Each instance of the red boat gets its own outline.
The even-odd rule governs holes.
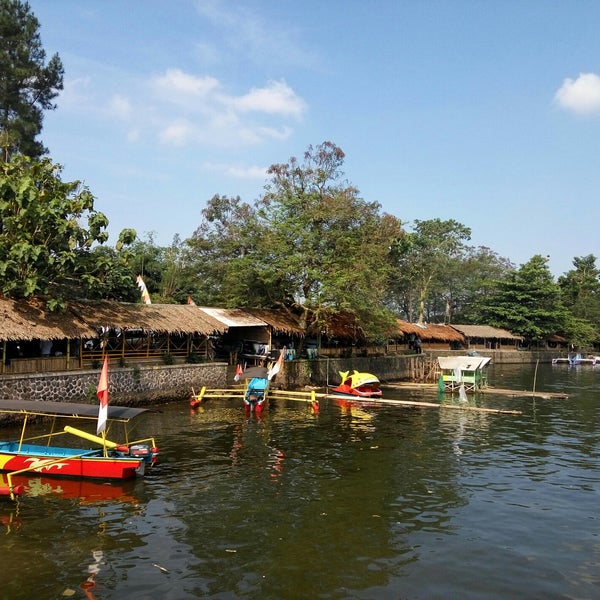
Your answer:
[[[363,372],[359,372],[355,370],[351,375],[349,371],[343,372],[339,372],[341,378],[341,382],[338,386],[331,389],[332,394],[352,398],[362,397],[365,398],[375,398],[383,396],[380,387],[380,381],[375,375]]]
[[[0,400],[0,413],[23,417],[21,435],[18,440],[0,441],[0,470],[8,473],[8,486],[0,486],[0,494],[14,496],[23,491],[21,487],[13,485],[12,476],[21,473],[34,473],[50,476],[85,478],[104,480],[127,480],[144,474],[146,468],[154,464],[157,458],[158,450],[153,438],[134,440],[129,439],[128,425],[132,419],[144,413],[147,409],[113,406],[107,406],[106,428],[101,437],[70,425],[70,423],[98,422],[98,407],[93,405],[58,402]],[[49,433],[28,438],[24,436],[30,421],[40,418],[50,419],[51,425]],[[121,442],[109,441],[105,435],[120,426],[123,432],[113,431],[111,435],[122,435]],[[53,445],[57,438],[70,437],[73,445]],[[93,442],[94,447],[84,447],[82,442]],[[61,421],[67,423],[61,429]]]

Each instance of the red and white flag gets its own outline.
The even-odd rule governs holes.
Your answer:
[[[136,277],[136,282],[139,288],[140,288],[142,299],[145,304],[151,304],[151,301],[150,296],[144,281],[140,274]]]
[[[235,375],[234,377],[234,381],[238,381],[242,378],[243,372],[243,370],[241,364],[238,363],[236,369]]]
[[[100,402],[97,426],[97,435],[106,430],[106,426],[108,413],[108,356],[106,354],[97,389],[97,396]]]
[[[281,369],[284,357],[286,350],[285,346],[280,352],[279,356],[276,362],[269,368],[268,373],[268,380],[271,380]]]

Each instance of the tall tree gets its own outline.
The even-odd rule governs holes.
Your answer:
[[[265,195],[252,206],[236,198],[214,196],[203,212],[203,221],[189,242],[190,252],[196,272],[203,282],[202,302],[223,304],[227,306],[280,307],[302,314],[305,326],[318,334],[331,313],[349,311],[364,329],[375,335],[388,327],[393,317],[381,303],[389,274],[388,253],[393,240],[400,235],[400,222],[394,217],[380,213],[379,203],[363,201],[356,189],[342,179],[343,151],[330,142],[325,142],[315,148],[309,147],[302,162],[293,157],[285,164],[272,165],[268,172],[270,176]]]
[[[258,219],[255,208],[244,202],[239,197],[231,198],[226,196],[214,195],[202,212],[202,222],[188,241],[189,250],[187,254],[186,263],[202,283],[201,289],[197,290],[196,303],[224,305],[228,307],[259,306],[271,305],[280,296],[281,290],[276,281],[265,282],[261,268],[262,259],[257,250],[259,240],[265,235],[264,226]]]
[[[426,302],[433,292],[440,290],[443,275],[449,273],[456,260],[462,257],[466,248],[464,242],[470,239],[471,229],[454,220],[431,219],[433,220],[415,220],[413,230],[398,239],[393,248],[392,259],[395,271],[390,290],[390,301],[397,306],[404,305],[409,312],[406,316],[408,320],[424,321]]]
[[[31,11],[28,3],[17,0],[0,0],[0,144],[3,161],[9,161],[12,155],[18,152],[33,158],[38,158],[47,153],[47,148],[36,138],[42,130],[43,111],[55,109],[54,99],[63,88],[63,65],[57,53],[45,65],[46,55],[41,43],[39,31],[40,23]]]
[[[515,334],[521,335],[530,340],[540,341],[549,335],[563,332],[568,325],[569,314],[563,304],[560,288],[553,278],[548,266],[548,259],[536,254],[529,261],[497,283],[496,291],[480,299],[479,312],[483,323],[498,327],[505,328]]]
[[[106,278],[106,271],[115,268],[115,264],[99,253],[95,262],[92,247],[107,241],[108,217],[94,209],[94,198],[90,191],[78,182],[63,182],[60,177],[61,167],[52,163],[48,158],[33,162],[23,155],[16,155],[10,163],[0,163],[0,272],[1,292],[8,297],[47,297],[50,308],[61,306],[66,299],[86,297],[91,293],[96,297],[109,289],[113,278]],[[135,230],[124,230],[120,235],[117,250],[123,249],[135,240]]]
[[[361,325],[372,333],[384,331],[391,321],[391,315],[384,309],[383,300],[389,275],[389,254],[392,243],[401,233],[401,224],[395,217],[381,213],[379,203],[366,201],[360,197],[358,190],[343,179],[342,167],[345,156],[342,150],[331,142],[325,142],[315,147],[309,146],[302,162],[292,156],[288,163],[272,165],[267,173],[271,178],[258,207],[258,216],[264,224],[264,235],[259,241],[262,274],[266,282],[277,282],[279,289],[285,289],[289,300],[304,316],[315,332],[320,331],[326,314],[342,311],[352,311]]]
[[[443,275],[447,284],[445,297],[449,300],[449,307],[448,322],[461,323],[478,323],[479,316],[476,310],[478,302],[484,297],[494,293],[496,288],[496,282],[502,279],[515,268],[509,259],[502,257],[486,246],[467,248],[464,256],[458,263],[454,269],[450,269],[448,274]]]
[[[573,261],[574,268],[558,279],[566,305],[576,317],[588,320],[600,328],[600,270],[596,265],[596,258],[593,254],[583,257],[575,257]]]

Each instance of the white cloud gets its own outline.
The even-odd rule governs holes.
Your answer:
[[[246,94],[240,97],[233,99],[233,105],[239,110],[243,112],[251,112],[251,111],[293,116],[299,118],[306,109],[306,103],[284,82],[269,82],[267,86],[262,88],[253,88]]]
[[[578,78],[574,80],[569,78],[565,79],[562,85],[555,95],[555,102],[562,108],[569,111],[580,114],[589,114],[600,111],[600,77],[593,73],[581,73]]]
[[[122,136],[130,143],[140,144],[156,142],[174,147],[209,146],[227,147],[260,145],[270,141],[288,139],[293,133],[292,122],[301,118],[307,109],[307,103],[284,81],[270,81],[266,85],[247,88],[240,94],[228,93],[219,79],[206,75],[196,75],[178,68],[171,68],[146,80],[130,78],[126,81],[120,80],[110,89],[102,88],[99,81],[87,78],[70,81],[63,102],[72,111],[85,112],[88,121],[95,115],[121,129]]]
[[[185,144],[194,137],[194,129],[193,125],[186,121],[180,120],[169,125],[162,129],[159,135],[161,141],[172,145],[181,146]]]
[[[300,41],[302,33],[300,29],[281,19],[277,19],[272,12],[266,19],[260,8],[254,9],[247,3],[228,0],[196,0],[195,5],[199,15],[210,22],[212,28],[219,32],[221,45],[236,53],[243,53],[243,59],[260,65],[267,61],[272,65],[277,64],[288,66],[292,65],[304,68],[320,68],[321,58],[314,51],[305,49]]]
[[[291,118],[299,119],[307,109],[305,101],[284,81],[273,81],[262,87],[255,87],[241,95],[227,94],[219,80],[213,77],[192,75],[179,69],[169,69],[165,73],[150,80],[150,88],[156,93],[144,95],[146,106],[136,108],[138,119],[148,119],[146,130],[158,129],[160,142],[178,146],[190,144],[216,144],[220,146],[229,146],[237,144],[250,145],[260,144],[268,140],[283,140],[289,138],[294,130],[284,121]]]
[[[65,78],[64,83],[64,87],[60,94],[57,102],[60,107],[76,107],[82,104],[87,104],[90,100],[90,88],[91,80],[89,76],[88,77],[74,78]]]
[[[183,95],[189,98],[196,98],[206,96],[215,92],[220,86],[218,80],[212,77],[197,77],[186,73],[179,69],[168,69],[164,75],[154,78],[153,83],[156,89],[161,92],[165,92],[171,94],[175,93],[179,95]]]
[[[266,178],[267,170],[266,168],[257,166],[246,166],[218,163],[207,162],[203,164],[203,168],[209,171],[218,172],[237,179],[250,179],[263,180]]]

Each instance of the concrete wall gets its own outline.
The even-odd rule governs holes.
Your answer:
[[[274,387],[289,388],[307,386],[322,387],[328,385],[337,385],[340,381],[339,371],[348,371],[371,372],[383,382],[390,381],[437,381],[438,373],[437,356],[453,356],[464,355],[465,351],[441,350],[419,354],[404,354],[381,356],[346,358],[333,358],[285,362],[283,371],[279,374],[274,382]],[[561,354],[544,351],[528,351],[482,350],[478,352],[483,356],[491,357],[494,364],[535,364],[538,359],[540,363],[551,363],[552,358]]]
[[[336,385],[340,383],[339,371],[354,371],[374,373],[382,381],[401,380],[419,377],[425,363],[424,359],[425,355],[394,355],[392,356],[341,358],[333,358],[306,360],[296,360],[284,363],[284,367],[281,373],[277,375],[273,385],[282,388],[294,388],[306,386],[322,387],[328,385]]]

